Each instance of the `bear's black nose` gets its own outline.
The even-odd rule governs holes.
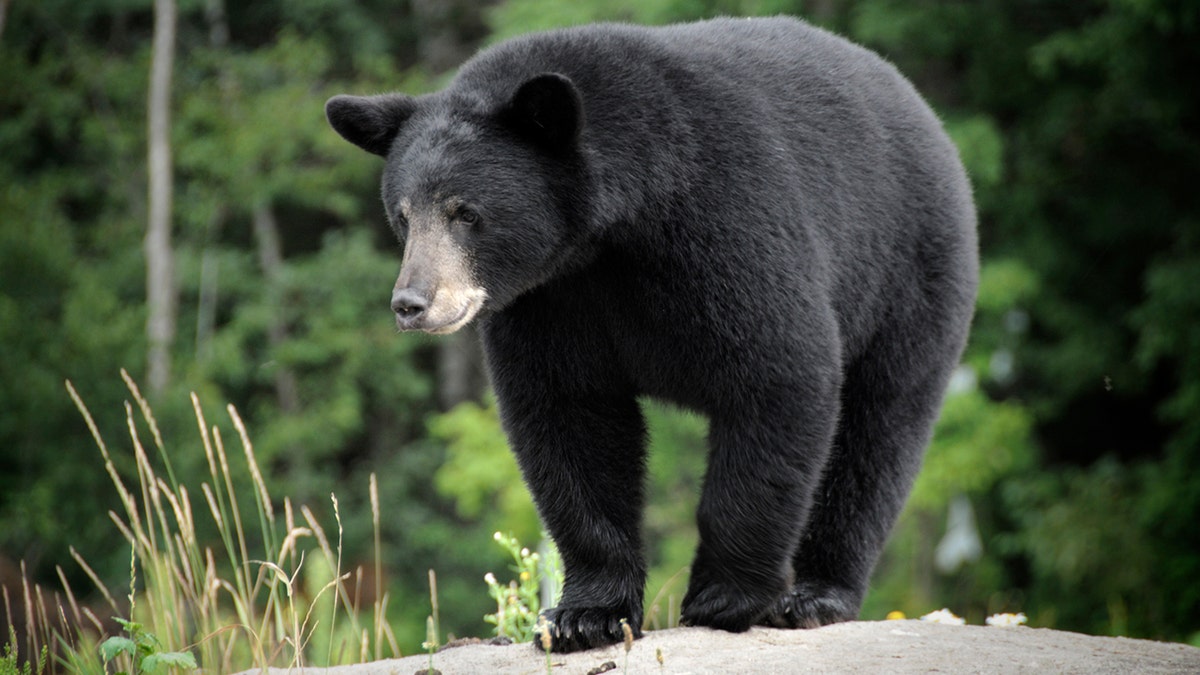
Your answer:
[[[422,293],[410,288],[395,290],[391,300],[391,307],[398,317],[408,321],[415,320],[425,312],[429,303]]]

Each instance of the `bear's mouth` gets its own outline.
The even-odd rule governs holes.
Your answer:
[[[455,332],[469,323],[483,307],[488,294],[482,289],[471,289],[468,291],[455,294],[460,301],[458,312],[445,319],[436,316],[441,312],[431,311],[413,322],[405,321],[401,316],[397,315],[397,324],[400,330],[407,331],[418,330],[429,334],[440,335],[447,335]]]
[[[472,301],[465,306],[457,317],[446,323],[438,326],[427,326],[422,328],[423,331],[430,334],[443,335],[454,333],[472,320],[482,306],[482,298],[477,302]]]

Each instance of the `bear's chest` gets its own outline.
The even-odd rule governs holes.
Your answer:
[[[634,387],[638,394],[664,400],[698,411],[708,411],[723,395],[718,383],[748,377],[756,366],[748,355],[757,352],[751,345],[758,337],[755,331],[741,322],[721,319],[710,305],[695,302],[708,291],[677,283],[659,283],[642,275],[635,284],[609,280],[588,304],[596,310],[594,329],[606,335],[604,342],[611,350],[611,366],[620,370],[620,376]]]

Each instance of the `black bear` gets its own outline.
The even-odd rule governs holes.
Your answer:
[[[571,651],[620,641],[622,618],[637,631],[642,618],[645,574],[641,537],[646,442],[638,396],[656,397],[704,414],[710,422],[708,463],[697,517],[700,537],[681,617],[688,624],[742,632],[751,626],[812,627],[856,618],[876,559],[910,488],[972,319],[978,263],[973,201],[963,168],[937,117],[899,72],[873,53],[796,19],[722,19],[660,28],[600,24],[525,36],[486,49],[467,62],[443,91],[427,95],[336,96],[325,105],[330,125],[347,140],[386,159],[381,191],[388,219],[406,248],[390,303],[400,329],[448,334],[476,318],[506,433],[545,525],[561,551],[567,576],[560,605],[547,611],[555,650]]]

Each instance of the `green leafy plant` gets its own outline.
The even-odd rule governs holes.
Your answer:
[[[149,675],[165,672],[175,668],[196,669],[197,665],[195,658],[190,652],[162,651],[162,645],[153,633],[146,630],[142,624],[113,617],[123,628],[129,637],[117,636],[110,637],[101,644],[100,648],[106,665],[124,655],[132,665],[126,670],[118,670],[116,675],[135,675],[142,673]]]
[[[45,671],[49,653],[47,646],[42,647],[36,664],[30,661],[21,663],[19,655],[14,647],[18,642],[15,630],[10,624],[8,640],[4,646],[4,652],[0,659],[0,675],[40,675]]]
[[[551,546],[543,562],[542,556],[522,546],[515,537],[497,532],[493,536],[494,540],[510,553],[514,561],[512,571],[516,573],[516,578],[503,586],[490,571],[485,577],[490,596],[497,602],[497,613],[485,615],[484,620],[494,625],[496,635],[510,638],[515,642],[531,642],[535,635],[541,603],[540,594],[544,583],[552,584],[551,588],[558,589],[562,587],[562,570],[556,549]]]
[[[110,663],[123,657],[128,665],[126,669],[117,671],[117,675],[137,675],[143,673],[151,675],[175,668],[197,669],[197,664],[194,655],[187,651],[164,651],[162,643],[139,622],[113,617],[123,628],[128,636],[113,636],[104,641],[99,648],[106,666]],[[137,547],[132,548],[130,565],[129,614],[133,617],[136,607],[137,571]]]

